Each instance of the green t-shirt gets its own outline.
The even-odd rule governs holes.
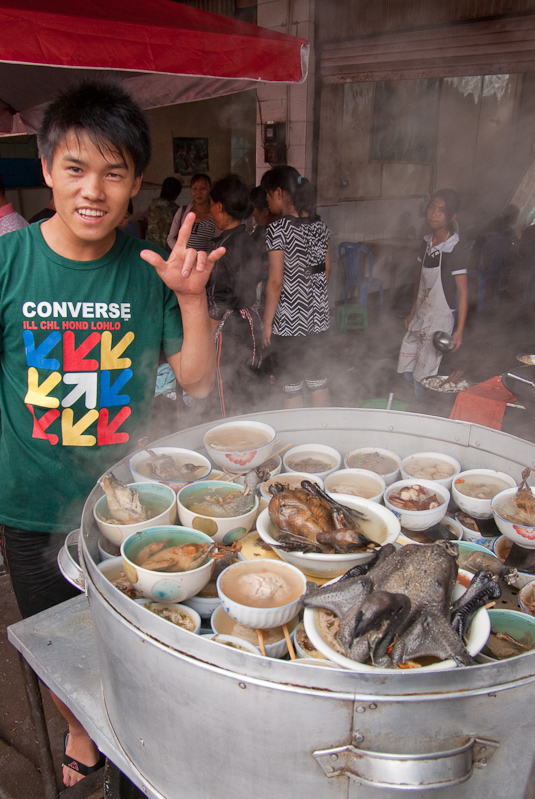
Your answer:
[[[176,297],[163,283],[152,266],[138,256],[143,248],[160,249],[118,231],[115,244],[104,257],[88,262],[71,261],[53,252],[46,243],[37,224],[0,237],[0,470],[0,522],[23,529],[65,533],[79,525],[82,507],[97,478],[107,469],[137,447],[138,439],[148,434],[160,350],[169,355],[179,352],[182,342],[182,321]]]

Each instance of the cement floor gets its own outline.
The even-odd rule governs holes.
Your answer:
[[[328,353],[322,354],[329,366],[332,404],[336,406],[359,406],[362,400],[377,397],[386,398],[392,391],[395,398],[405,402],[409,411],[449,416],[449,408],[432,397],[416,400],[412,387],[396,374],[397,353],[404,332],[403,317],[407,310],[407,297],[399,296],[393,305],[385,306],[382,315],[371,296],[369,306],[369,325],[367,330],[332,334]],[[20,619],[8,577],[0,561],[0,799],[41,799],[43,795],[41,778],[37,768],[37,746],[34,739],[19,666],[18,654],[6,640],[6,627]],[[499,308],[471,314],[462,350],[444,358],[442,372],[446,374],[462,368],[470,382],[480,382],[517,366],[516,353],[535,353],[535,318],[531,309],[524,308],[520,299],[502,302]],[[179,400],[175,405],[166,400],[159,403],[159,413],[151,439],[216,417],[210,416],[207,403],[198,403],[190,409]],[[61,763],[65,725],[45,689],[43,696],[58,782],[61,786]],[[534,404],[531,408],[506,412],[503,430],[535,442]],[[68,799],[100,799],[104,796],[103,771],[81,781],[77,787],[64,791]],[[255,411],[280,407],[278,389],[267,378]],[[524,799],[535,799],[535,779],[532,778]]]

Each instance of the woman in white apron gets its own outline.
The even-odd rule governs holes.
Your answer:
[[[455,220],[460,204],[459,195],[452,188],[435,192],[427,207],[427,221],[432,233],[424,237],[418,261],[422,265],[415,282],[415,299],[411,311],[405,321],[407,331],[401,345],[397,371],[415,382],[416,394],[421,392],[420,381],[425,377],[437,374],[442,356],[433,345],[433,334],[437,331],[452,333],[457,315],[457,323],[453,338],[455,351],[461,345],[468,307],[468,292],[467,269],[462,257],[463,247],[457,247],[460,238],[455,230]]]

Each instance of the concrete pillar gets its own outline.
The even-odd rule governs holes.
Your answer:
[[[257,13],[257,24],[263,27],[305,39],[310,43],[310,53],[308,77],[302,84],[282,85],[273,84],[261,86],[258,89],[256,157],[256,175],[258,184],[262,175],[270,166],[264,161],[263,136],[263,125],[269,121],[286,123],[287,162],[309,178],[311,176],[314,90],[314,63],[313,56],[314,34],[314,0],[258,0]]]

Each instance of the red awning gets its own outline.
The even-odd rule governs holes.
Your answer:
[[[305,40],[166,0],[49,0],[0,0],[0,133],[34,132],[41,111],[40,107],[56,90],[96,70],[101,70],[119,77],[144,108],[149,108],[202,99],[252,88],[260,82],[300,82],[306,78],[308,46]]]

